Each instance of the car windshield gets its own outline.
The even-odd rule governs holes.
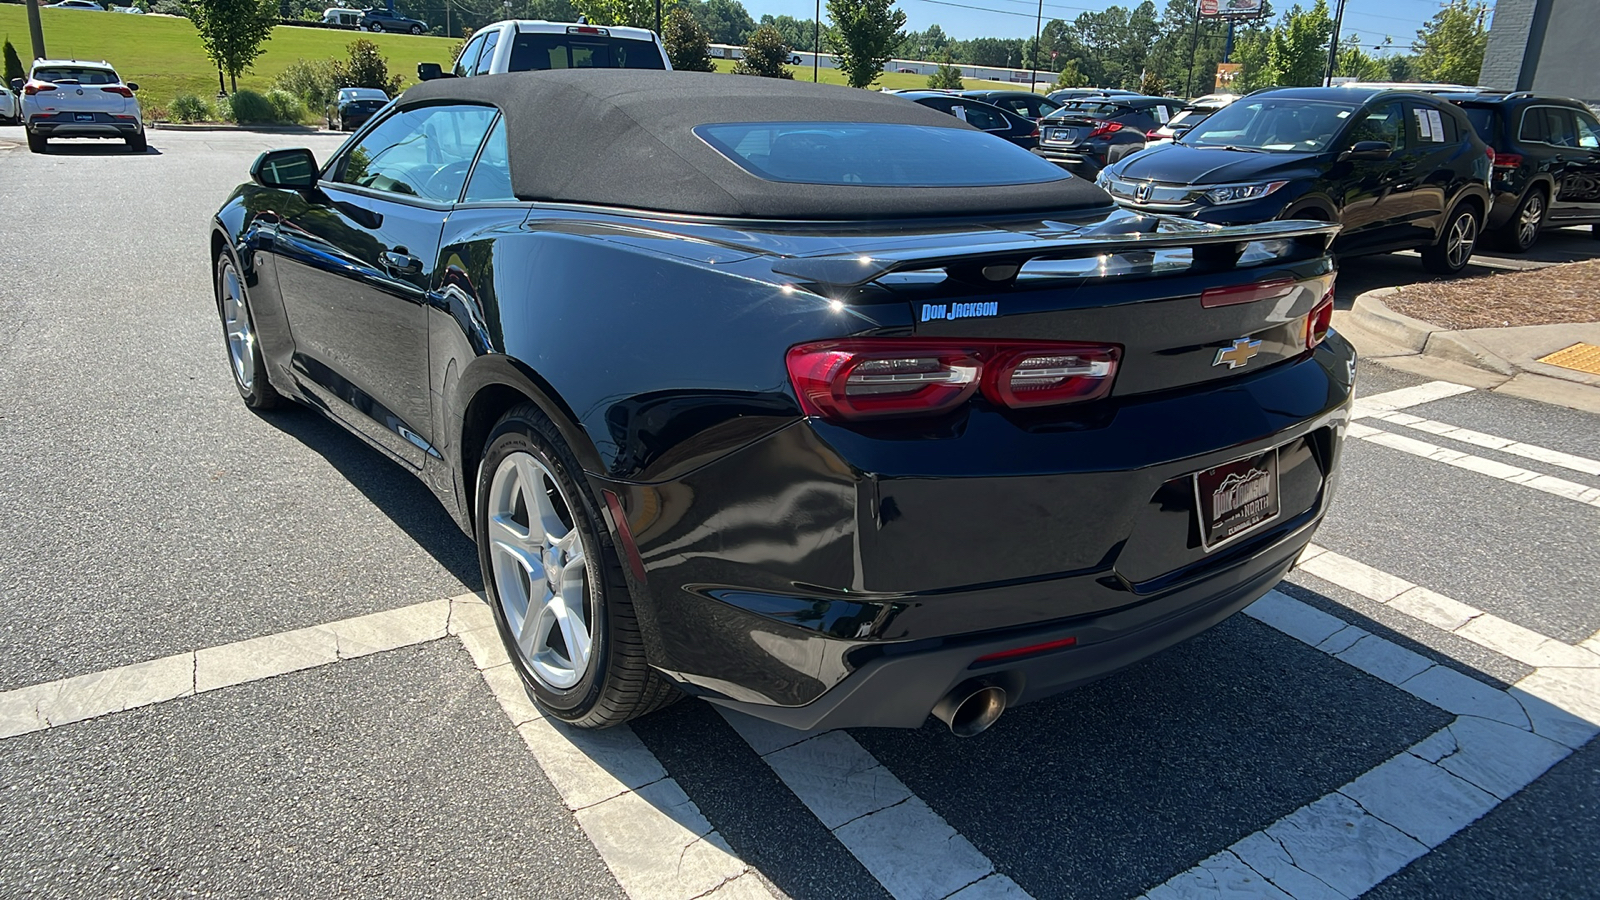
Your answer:
[[[693,132],[714,149],[758,178],[773,181],[805,184],[892,187],[968,187],[1046,183],[1069,177],[1063,169],[1019,147],[984,133],[964,129],[889,123],[733,123],[700,125]]]
[[[1072,116],[1077,116],[1093,118],[1108,118],[1118,114],[1123,110],[1118,104],[1103,102],[1068,102],[1059,109],[1048,114],[1047,118],[1058,118]]]
[[[113,71],[97,68],[68,66],[42,67],[34,70],[33,77],[37,80],[59,84],[110,85],[119,83],[119,79]]]
[[[646,41],[607,36],[551,33],[518,33],[514,39],[508,67],[509,71],[522,71],[579,68],[665,69],[662,57],[654,44]]]
[[[1216,112],[1189,130],[1182,140],[1185,145],[1201,147],[1224,147],[1273,152],[1318,152],[1328,147],[1358,107],[1358,103],[1267,96],[1236,102]]]

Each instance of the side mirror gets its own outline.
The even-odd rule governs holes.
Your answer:
[[[24,83],[23,79],[19,78],[12,78],[10,81],[10,86],[13,92],[21,93],[23,89]]]
[[[449,77],[453,77],[453,73],[448,74],[443,71],[441,65],[437,63],[427,62],[420,62],[417,66],[417,72],[419,80],[426,81]]]
[[[125,85],[130,91],[135,92],[139,91],[139,86],[137,83],[129,82]]]
[[[1357,141],[1351,148],[1339,154],[1338,161],[1353,160],[1386,160],[1392,155],[1392,147],[1388,142],[1378,141]]]
[[[284,189],[305,190],[315,187],[319,177],[319,170],[313,154],[309,149],[294,148],[267,151],[261,154],[251,166],[250,173],[252,180],[263,187]]]

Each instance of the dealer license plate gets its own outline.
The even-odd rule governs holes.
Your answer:
[[[1248,534],[1279,516],[1278,451],[1274,449],[1197,473],[1193,476],[1202,545],[1208,551]]]
[[[74,117],[75,121],[80,122],[94,122],[94,115],[91,113],[76,113]]]
[[[1071,143],[1076,141],[1078,134],[1078,129],[1072,128],[1059,128],[1051,130],[1050,140],[1066,143]]]

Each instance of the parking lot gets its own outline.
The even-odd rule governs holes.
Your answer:
[[[1010,711],[986,734],[961,741],[935,720],[916,731],[786,732],[688,699],[620,730],[576,734],[542,719],[517,686],[481,600],[476,550],[421,483],[309,409],[250,413],[230,381],[205,258],[208,221],[261,149],[303,143],[325,158],[340,139],[227,132],[151,132],[151,153],[133,157],[119,145],[66,142],[46,156],[28,154],[18,127],[0,130],[0,538],[0,895],[11,897],[791,897],[795,898],[1596,897],[1600,887],[1600,638],[1600,418],[1363,363],[1337,502],[1298,571],[1244,615],[1087,688]],[[1341,295],[1423,276],[1414,257],[1367,258],[1340,277]],[[1600,241],[1554,234],[1534,257],[1594,257]]]

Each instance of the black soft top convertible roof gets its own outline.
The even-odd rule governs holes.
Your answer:
[[[461,101],[497,106],[505,116],[513,190],[521,200],[593,204],[698,215],[774,219],[841,219],[1078,211],[1110,206],[1106,193],[1074,176],[1041,183],[976,187],[890,187],[776,182],[760,179],[707,145],[692,130],[702,124],[771,122],[897,123],[945,128],[971,129],[954,117],[890,95],[842,87],[727,74],[637,70],[569,69],[432,80],[407,90],[397,102],[402,107]]]

